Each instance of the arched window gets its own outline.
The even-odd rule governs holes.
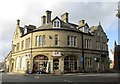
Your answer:
[[[42,36],[40,34],[39,39],[39,46],[42,46]]]
[[[39,44],[39,36],[36,36],[36,45],[38,48]]]
[[[58,35],[56,33],[55,38],[55,46],[59,45],[58,44]]]
[[[45,36],[44,34],[43,37],[43,46],[46,45]]]
[[[21,61],[21,70],[26,70],[26,57],[23,57]]]
[[[56,27],[56,21],[54,21],[54,27]]]
[[[20,67],[20,59],[21,58],[17,57],[16,62],[16,69],[17,71]]]

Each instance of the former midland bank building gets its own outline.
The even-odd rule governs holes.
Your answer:
[[[60,18],[56,16],[55,18],[51,19],[51,11],[46,11],[46,15],[42,16],[41,19],[41,26],[40,26],[36,28],[36,26],[30,25],[22,27],[20,25],[20,20],[17,20],[16,30],[15,30],[13,39],[12,44],[12,49],[11,56],[10,60],[8,64],[9,72],[21,73],[25,73],[27,69],[28,70],[33,73],[36,73],[37,70],[42,70],[47,73],[56,73],[75,72],[79,72],[83,70],[87,72],[99,70],[100,71],[104,71],[108,70],[108,47],[107,42],[108,44],[108,39],[100,23],[96,26],[93,26],[89,27],[89,25],[84,21],[86,20],[81,20],[80,19],[79,24],[70,23],[69,20],[69,15],[68,13],[64,13]]]

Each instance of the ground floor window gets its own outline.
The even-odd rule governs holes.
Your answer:
[[[64,70],[70,71],[74,71],[77,70],[77,57],[75,56],[66,56],[64,60]]]
[[[37,73],[37,71],[41,71],[46,72],[47,65],[48,61],[48,57],[43,55],[37,55],[39,56],[35,56],[33,60],[33,73]]]
[[[26,57],[24,56],[21,61],[21,70],[26,70]]]

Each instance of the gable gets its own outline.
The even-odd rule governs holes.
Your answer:
[[[17,27],[14,33],[14,39],[15,39],[19,38],[22,34],[20,30],[20,27]]]
[[[103,38],[103,39],[107,41],[107,36],[103,29],[101,25],[98,25],[97,30],[96,28],[95,35],[96,35]]]
[[[57,17],[55,17],[52,21],[53,28],[60,28],[61,26],[61,20]]]

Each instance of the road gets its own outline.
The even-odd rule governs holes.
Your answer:
[[[87,82],[115,82],[113,83],[116,84],[114,83],[119,81],[118,80],[119,76],[118,73],[98,73],[100,74],[96,73],[98,74],[93,73],[95,74],[88,73],[90,74],[84,73],[75,73],[77,74],[73,74],[57,75],[46,75],[42,74],[36,75],[18,75],[2,74],[2,82],[33,82],[31,83],[36,82],[59,82],[63,83],[61,82],[72,83]]]

